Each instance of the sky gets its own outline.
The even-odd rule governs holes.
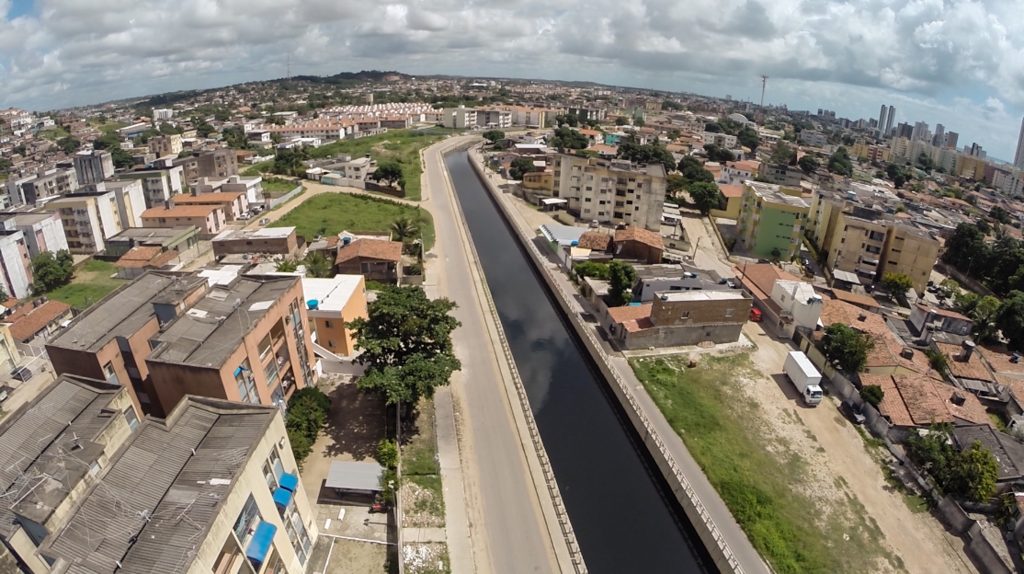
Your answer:
[[[845,0],[626,0],[0,0],[0,105],[45,110],[176,90],[215,87],[246,81],[285,77],[290,55],[292,74],[328,74],[365,69],[397,70],[405,73],[580,80],[760,100],[760,74],[769,75],[765,104],[786,104],[792,109],[832,109],[850,119],[877,117],[881,103],[896,106],[896,121],[939,123],[960,134],[960,146],[976,141],[995,157],[1012,158],[1024,108],[1024,33],[1024,11],[1016,0]]]

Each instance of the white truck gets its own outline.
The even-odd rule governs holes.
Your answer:
[[[787,356],[784,366],[784,372],[801,394],[806,405],[814,407],[821,402],[823,394],[820,386],[821,376],[810,360],[802,351],[790,351]]]

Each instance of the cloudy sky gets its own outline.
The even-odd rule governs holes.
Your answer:
[[[896,120],[939,122],[960,134],[960,144],[976,141],[999,158],[1012,157],[1024,107],[1024,34],[1024,13],[1018,1],[754,0],[417,0],[15,0],[0,0],[0,107],[17,106],[41,110],[180,89],[216,86],[285,76],[289,54],[294,74],[326,74],[364,69],[392,69],[414,74],[432,73],[587,80],[758,100],[761,72],[771,76],[765,101],[802,109],[830,108],[850,118],[875,117],[882,102],[896,105]]]

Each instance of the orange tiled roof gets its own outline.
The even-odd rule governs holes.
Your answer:
[[[614,307],[608,309],[609,316],[615,324],[621,324],[628,332],[635,332],[652,326],[650,316],[654,305],[650,303],[640,304],[642,305]]]
[[[776,281],[785,280],[800,281],[801,279],[771,264],[765,263],[755,263],[734,268],[742,283],[757,299],[762,300],[769,298]]]
[[[885,393],[878,409],[896,426],[925,426],[935,423],[965,421],[978,424],[990,424],[985,408],[975,395],[957,389],[931,376],[911,375],[883,375],[861,374],[861,382],[865,385],[879,385]],[[955,393],[964,399],[963,405],[958,405],[952,400]]]
[[[402,250],[402,243],[393,241],[363,238],[354,241],[338,250],[335,264],[340,264],[356,258],[364,258],[400,262]]]
[[[862,307],[869,308],[879,308],[880,306],[877,300],[870,296],[839,289],[832,289],[832,293],[836,299]]]
[[[607,251],[612,239],[610,234],[598,231],[587,231],[581,235],[577,245],[581,248],[590,249],[600,251]]]
[[[723,184],[719,183],[718,186],[720,191],[725,198],[737,198],[742,197],[744,190],[743,184]]]
[[[231,202],[246,193],[243,192],[214,192],[195,195],[187,194],[180,194],[173,197],[174,202],[178,205],[222,204]]]
[[[949,371],[956,377],[985,381],[995,381],[994,376],[984,363],[982,358],[979,353],[973,353],[969,360],[963,361],[958,359],[962,354],[963,350],[961,346],[947,343],[936,343],[937,348],[948,358],[947,363]]]
[[[10,331],[13,338],[19,341],[24,342],[31,340],[35,335],[51,323],[67,314],[72,309],[68,304],[58,301],[50,300],[37,307],[33,307],[29,304],[24,305],[5,320],[11,323]]]
[[[616,243],[628,241],[636,241],[662,250],[664,246],[661,235],[650,230],[634,227],[629,227],[615,232],[614,240]]]

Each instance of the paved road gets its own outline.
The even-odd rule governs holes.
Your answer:
[[[438,241],[428,256],[428,294],[448,297],[460,305],[455,314],[463,325],[453,335],[455,347],[464,368],[453,377],[452,390],[455,397],[469,522],[476,572],[556,572],[558,568],[551,540],[547,537],[540,504],[529,471],[528,463],[516,430],[512,411],[503,387],[497,355],[491,345],[487,322],[489,317],[476,290],[468,253],[447,185],[440,145],[424,151],[423,205],[433,214]],[[450,545],[459,528],[457,516],[448,525]],[[460,571],[453,556],[454,571]]]

